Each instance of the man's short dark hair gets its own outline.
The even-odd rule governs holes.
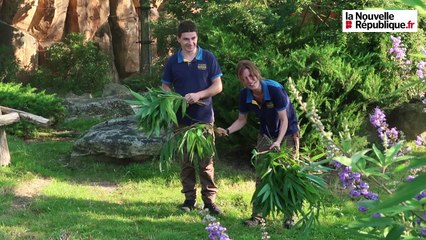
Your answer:
[[[177,36],[180,37],[181,37],[182,33],[189,32],[196,32],[198,35],[198,30],[196,24],[193,22],[189,20],[185,20],[180,23],[178,27],[178,31]]]

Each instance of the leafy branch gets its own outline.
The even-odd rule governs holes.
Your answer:
[[[166,134],[167,140],[163,145],[160,152],[160,171],[163,164],[169,165],[174,159],[181,158],[187,155],[190,161],[195,161],[207,159],[214,156],[216,152],[214,141],[214,129],[212,124],[195,124],[188,126],[180,127],[176,114],[181,107],[182,116],[186,114],[187,103],[184,97],[175,92],[170,91],[166,91],[160,89],[150,89],[142,95],[131,90],[132,95],[137,99],[127,101],[129,104],[138,106],[139,109],[136,115],[140,130],[144,132],[149,136],[155,135],[159,136],[162,130],[175,129]],[[203,105],[203,102],[198,102],[195,104]]]
[[[157,89],[148,89],[148,91],[142,95],[131,90],[132,95],[137,99],[135,100],[128,100],[127,103],[138,106],[138,111],[135,116],[139,124],[139,128],[149,136],[155,135],[159,136],[162,129],[169,129],[173,125],[178,126],[178,121],[175,113],[181,108],[182,116],[185,115],[187,103],[184,97],[175,92],[163,90],[159,88]]]

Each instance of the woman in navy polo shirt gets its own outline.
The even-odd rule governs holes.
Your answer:
[[[226,129],[220,128],[217,129],[219,135],[228,135],[237,131],[244,127],[247,122],[248,111],[254,111],[260,120],[259,134],[256,147],[258,151],[264,151],[274,149],[279,149],[285,143],[286,148],[293,148],[296,154],[298,150],[299,138],[298,134],[299,130],[296,114],[287,93],[281,84],[272,80],[263,79],[258,68],[250,61],[243,60],[237,64],[236,70],[237,76],[244,86],[240,92],[239,115],[237,120]],[[253,213],[251,218],[245,221],[245,224],[249,226],[255,226],[260,224],[263,216],[253,209]],[[286,227],[290,227],[291,223],[291,218],[286,223]],[[256,187],[260,184],[260,178],[257,176]]]

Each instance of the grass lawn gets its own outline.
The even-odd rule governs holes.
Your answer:
[[[160,172],[157,162],[151,161],[140,163],[120,164],[95,161],[89,158],[76,160],[68,158],[72,148],[72,141],[45,140],[37,142],[27,142],[9,135],[8,141],[12,159],[11,166],[0,168],[0,239],[162,239],[166,240],[173,239],[209,239],[200,214],[196,211],[184,214],[177,206],[183,202],[178,168],[177,164],[167,171]],[[246,228],[242,223],[251,213],[250,201],[254,188],[254,174],[251,168],[242,164],[229,164],[233,159],[222,158],[216,161],[216,178],[219,188],[217,203],[226,213],[218,218],[221,224],[228,229],[227,232],[232,239],[261,239],[261,228]],[[345,228],[359,213],[348,198],[346,192],[327,197],[325,204],[325,211],[321,213],[320,222],[306,239],[369,239]],[[280,217],[267,221],[266,229],[272,239],[297,239],[298,228],[287,230],[283,228]],[[329,188],[337,188],[337,179],[332,180]],[[200,195],[197,203],[202,203]]]

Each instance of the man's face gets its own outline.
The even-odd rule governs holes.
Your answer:
[[[195,52],[197,47],[197,45],[198,37],[196,32],[183,32],[180,37],[177,38],[177,40],[180,44],[183,51],[189,53]]]

